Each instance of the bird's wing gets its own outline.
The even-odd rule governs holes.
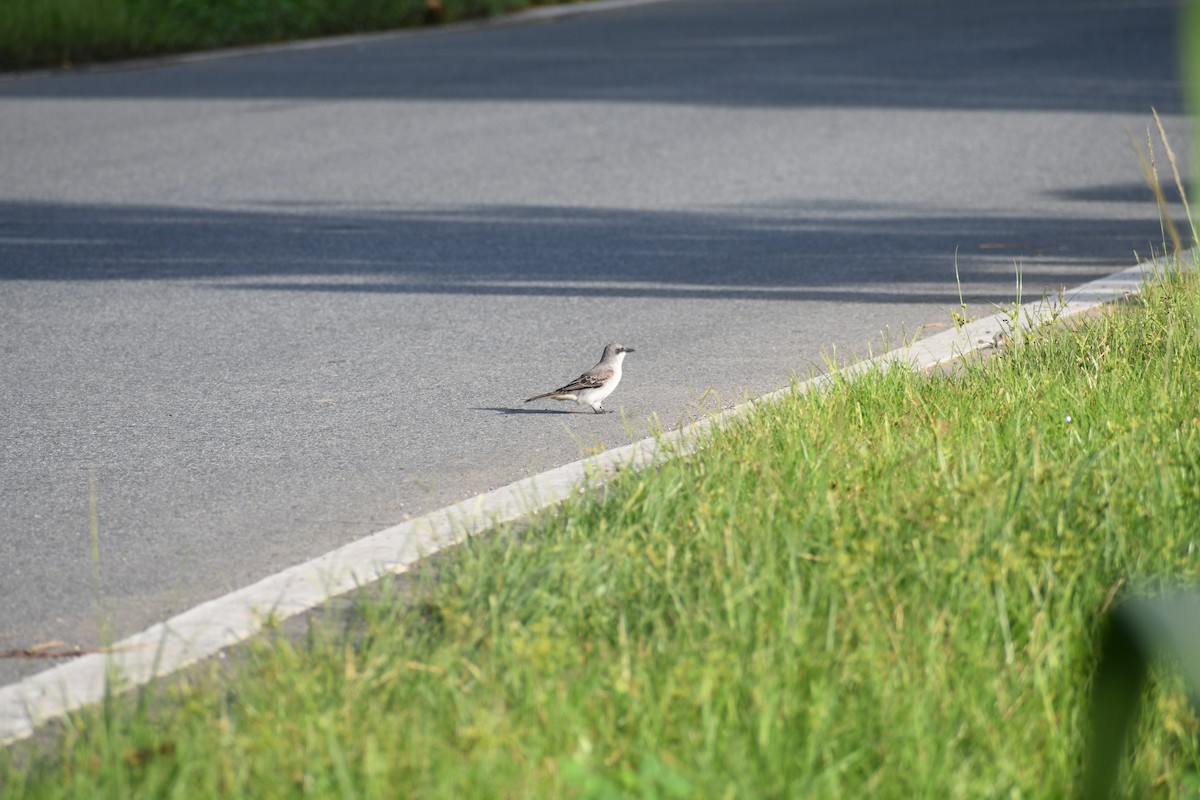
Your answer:
[[[611,379],[614,373],[613,369],[606,367],[601,369],[593,369],[583,374],[574,381],[556,390],[556,393],[563,393],[574,392],[582,390],[598,388]]]

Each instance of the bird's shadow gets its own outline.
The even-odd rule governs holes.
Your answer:
[[[483,411],[488,411],[508,415],[571,415],[588,413],[592,412],[587,412],[573,411],[549,408],[494,407],[475,407],[470,410]]]

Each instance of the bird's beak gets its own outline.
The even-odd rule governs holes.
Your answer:
[[[624,352],[629,353],[635,352],[636,351],[632,348],[626,348],[625,347]]]

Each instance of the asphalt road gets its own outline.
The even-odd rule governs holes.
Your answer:
[[[978,312],[1012,299],[1018,262],[1026,299],[1128,266],[1162,239],[1129,137],[1143,138],[1155,105],[1183,151],[1185,130],[1172,56],[1174,5],[1152,0],[905,0],[677,0],[538,23],[461,29],[159,67],[0,81],[0,651],[55,640],[80,647],[137,630],[180,610],[402,519],[642,435],[652,415],[668,426],[822,366],[822,351],[863,354],[929,323],[947,323],[956,304],[955,251],[966,295]],[[520,402],[578,375],[612,339],[637,348],[609,405],[625,415],[566,414],[564,406]],[[43,661],[0,660],[0,684],[47,666]],[[94,479],[97,538],[90,536],[89,475]]]

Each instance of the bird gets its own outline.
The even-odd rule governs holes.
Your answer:
[[[592,368],[573,381],[553,391],[527,398],[526,403],[542,399],[571,400],[591,407],[595,413],[607,413],[602,407],[602,403],[616,388],[622,377],[622,363],[627,353],[635,352],[635,350],[616,343],[611,343],[605,346],[601,360]]]

